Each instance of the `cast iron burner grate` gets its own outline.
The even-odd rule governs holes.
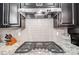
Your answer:
[[[64,50],[58,45],[56,43],[51,41],[46,41],[48,42],[25,42],[14,52],[17,53],[25,53],[30,52],[33,48],[33,50],[36,49],[47,49],[47,50],[52,52],[53,53],[64,53]]]

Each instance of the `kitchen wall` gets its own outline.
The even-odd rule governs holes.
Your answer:
[[[9,28],[5,29],[7,28],[2,29],[1,27],[0,31],[0,35],[2,35],[4,41],[5,37],[4,39],[5,35],[6,34],[10,33],[11,34],[16,38],[17,38],[18,41],[55,41],[55,39],[59,39],[59,37],[63,37],[63,39],[67,39],[68,35],[67,32],[67,28],[62,27],[64,28],[57,28],[59,29],[54,28],[53,24],[54,26],[53,21],[55,19],[25,19],[25,28],[24,29],[16,28],[18,29],[11,28],[7,29]],[[23,24],[24,24],[24,23],[23,22]]]

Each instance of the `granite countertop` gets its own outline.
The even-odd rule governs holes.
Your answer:
[[[79,54],[79,47],[75,45],[71,44],[71,40],[70,37],[64,33],[65,32],[65,30],[63,31],[63,30],[59,30],[59,29],[57,30],[56,29],[51,30],[53,31],[53,33],[51,33],[51,31],[50,31],[50,34],[48,34],[50,39],[53,39],[51,41],[53,41],[57,44],[65,51],[65,53],[52,53],[46,50],[41,50],[39,49],[39,50],[32,51],[27,53],[22,53],[22,55],[37,55],[38,54],[38,55],[78,55]],[[21,54],[18,53],[18,54],[15,53],[16,49],[25,42],[30,40],[28,38],[26,38],[28,35],[26,35],[27,32],[25,33],[25,31],[20,34],[22,34],[21,36],[17,36],[17,32],[19,32],[19,31],[12,31],[12,32],[10,32],[10,30],[9,31],[3,31],[6,32],[4,34],[9,32],[13,34],[14,33],[14,35],[13,36],[17,39],[17,43],[11,46],[2,45],[2,46],[0,46],[0,53],[1,55],[21,55]],[[44,38],[44,42],[46,39],[47,38],[48,41],[48,38],[46,37],[46,38]],[[29,35],[30,38],[32,37]],[[34,42],[35,40],[32,39]],[[24,33],[25,33],[25,36],[24,36]],[[3,33],[2,31],[1,31]],[[37,38],[39,38],[37,37]],[[15,33],[14,32],[15,32]],[[34,32],[35,33],[35,32]],[[47,34],[47,33],[46,33]],[[44,35],[45,35],[45,34]],[[23,35],[23,36],[22,35]],[[52,36],[53,35],[53,36]],[[25,37],[26,36],[26,37]],[[25,38],[26,38],[26,39]],[[39,40],[39,39],[38,40]]]
[[[69,38],[67,36],[66,39],[62,39],[65,37],[59,37],[58,39],[52,40],[56,43],[61,47],[62,47],[65,52],[66,53],[52,53],[47,50],[43,50],[45,49],[41,50],[42,49],[37,50],[32,50],[32,51],[27,53],[23,53],[19,54],[20,53],[14,53],[19,46],[25,42],[26,41],[20,40],[22,39],[18,38],[19,40],[17,43],[12,46],[5,46],[5,45],[0,47],[0,54],[3,55],[38,55],[36,54],[41,55],[75,55],[79,54],[79,47],[75,45],[71,44],[71,42]]]

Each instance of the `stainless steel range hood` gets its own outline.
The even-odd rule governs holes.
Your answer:
[[[36,17],[40,16],[44,17],[46,15],[50,15],[55,12],[57,13],[62,12],[61,8],[22,8],[18,9],[18,13],[19,11],[21,15],[22,14],[25,18],[27,15],[34,15]]]
[[[54,12],[54,15],[56,11],[56,14],[61,12],[62,11],[61,8],[61,4],[55,3],[24,3],[23,8],[22,6],[19,10],[18,8],[18,13],[19,11],[21,15],[24,15],[22,16],[29,18],[27,16],[28,14],[31,18],[31,16],[35,18],[44,18],[48,16],[49,15],[53,14]]]

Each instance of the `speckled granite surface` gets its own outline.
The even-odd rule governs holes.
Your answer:
[[[42,49],[36,50],[32,50],[31,52],[25,53],[20,53],[22,54],[18,53],[14,53],[17,48],[22,44],[23,44],[24,41],[20,40],[14,45],[12,46],[5,46],[5,45],[0,47],[0,54],[3,55],[78,55],[79,53],[79,47],[72,44],[71,45],[70,38],[65,36],[66,37],[62,36],[63,37],[60,36],[58,37],[57,38],[57,39],[51,41],[53,41],[63,48],[63,51],[64,49],[65,53],[52,53],[47,50],[40,50]],[[66,39],[63,38],[67,37],[66,38]],[[20,39],[20,38],[19,37],[19,39]]]

